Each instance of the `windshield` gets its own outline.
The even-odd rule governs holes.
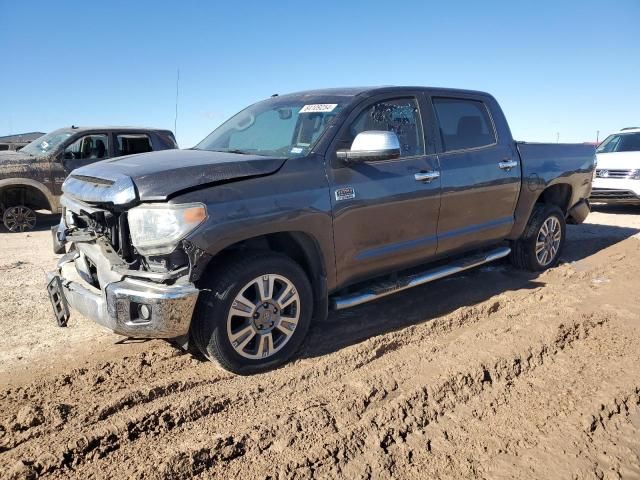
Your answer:
[[[219,151],[291,158],[307,155],[345,104],[345,97],[294,97],[288,96],[281,98],[275,97],[252,105],[229,119],[208,136],[194,148],[202,150]]]
[[[72,135],[72,133],[55,131],[38,138],[21,149],[20,151],[36,157],[46,156],[53,152],[68,138]]]
[[[632,133],[616,134],[607,137],[596,150],[597,153],[630,152],[633,151],[640,151],[640,132],[636,132]]]

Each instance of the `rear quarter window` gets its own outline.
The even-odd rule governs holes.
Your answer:
[[[441,98],[435,97],[433,101],[443,148],[444,151],[450,151],[475,148],[496,144],[496,137],[489,111],[483,102],[474,100],[454,98]]]

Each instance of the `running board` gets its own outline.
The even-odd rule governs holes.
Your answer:
[[[338,310],[349,308],[381,298],[388,295],[437,280],[508,256],[510,253],[511,249],[507,247],[497,248],[481,255],[476,255],[456,260],[444,266],[435,268],[422,273],[410,275],[404,278],[393,281],[384,281],[366,288],[360,291],[340,296],[333,297],[331,303],[333,309]]]

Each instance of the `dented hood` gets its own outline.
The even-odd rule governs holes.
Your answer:
[[[137,201],[162,201],[178,192],[243,178],[267,175],[276,172],[287,159],[261,156],[199,150],[166,150],[122,157],[107,160],[74,170],[69,181],[65,183],[64,191],[86,201],[97,201],[97,198],[83,198],[83,193],[76,188],[74,192],[67,192],[72,183],[97,181],[99,184],[101,179],[113,181],[127,179],[119,185],[125,185],[130,179],[135,186]],[[102,184],[100,198],[110,203],[119,203],[109,199],[109,184]],[[80,189],[89,195],[90,189]]]

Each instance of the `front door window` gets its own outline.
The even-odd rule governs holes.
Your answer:
[[[356,135],[362,132],[374,130],[389,131],[396,133],[401,147],[401,158],[425,155],[423,134],[418,105],[415,98],[402,98],[386,100],[374,104],[362,111],[350,127],[346,134],[348,138],[344,138],[344,143],[350,145]]]
[[[65,166],[69,171],[91,163],[105,159],[109,157],[109,143],[107,134],[91,134],[80,138],[65,148],[63,158]]]

